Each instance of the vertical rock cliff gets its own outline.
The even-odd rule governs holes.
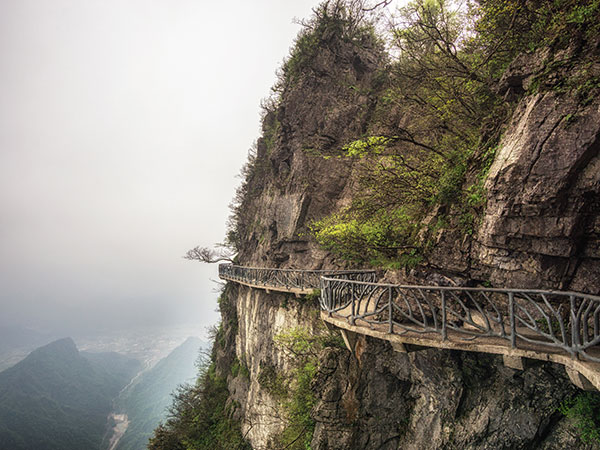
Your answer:
[[[600,192],[600,101],[597,97],[582,99],[579,91],[559,92],[550,84],[533,92],[529,87],[544,70],[569,57],[572,71],[582,70],[578,61],[589,69],[589,58],[579,57],[584,52],[599,53],[596,41],[558,53],[545,49],[518,58],[509,66],[497,89],[508,98],[513,92],[531,92],[520,96],[506,125],[486,181],[487,206],[475,234],[457,236],[455,229],[438,232],[432,255],[436,267],[423,267],[387,274],[389,279],[428,282],[442,277],[462,283],[477,280],[505,286],[561,288],[596,292],[599,280]],[[462,352],[429,349],[407,354],[395,353],[388,344],[362,336],[361,351],[353,356],[345,348],[328,347],[319,354],[319,369],[312,386],[316,401],[311,414],[315,422],[312,449],[544,448],[593,448],[581,441],[572,423],[557,411],[562,402],[577,391],[560,366],[532,361],[522,372],[505,367],[500,357]],[[279,106],[267,113],[254,165],[240,209],[241,235],[239,261],[246,265],[303,268],[343,267],[342,261],[317,246],[308,231],[310,222],[348,205],[356,188],[356,174],[352,160],[315,156],[315,148],[322,153],[362,136],[372,119],[386,62],[383,50],[376,42],[358,45],[332,36],[322,41],[308,72],[283,84]],[[255,449],[278,448],[278,436],[285,430],[287,413],[280,399],[265,387],[265,370],[286,376],[293,365],[293,356],[276,344],[278,334],[301,327],[313,334],[324,333],[316,314],[317,304],[277,294],[239,286],[231,288],[228,297],[234,307],[238,325],[222,355],[233,353],[247,364],[248,375],[227,378],[232,400],[241,407],[236,411],[248,440]]]

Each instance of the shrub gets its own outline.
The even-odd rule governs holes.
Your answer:
[[[318,371],[318,354],[324,347],[344,345],[339,336],[325,330],[321,330],[315,334],[305,328],[297,327],[275,336],[275,344],[292,356],[293,366],[290,374],[283,376],[272,366],[263,367],[259,376],[259,383],[275,398],[280,402],[285,415],[286,425],[283,431],[276,439],[278,448],[284,448],[294,450],[310,450],[315,423],[310,414],[317,400],[311,388],[311,383]]]
[[[560,412],[574,421],[576,426],[579,430],[582,440],[587,443],[595,442],[600,444],[600,395],[597,393],[584,392],[564,402],[559,409]]]

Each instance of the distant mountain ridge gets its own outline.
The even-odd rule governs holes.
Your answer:
[[[21,450],[88,450],[101,449],[105,433],[107,416],[112,408],[112,401],[119,392],[142,367],[139,361],[114,353],[80,353],[71,338],[64,338],[34,350],[22,361],[0,373],[0,449]]]

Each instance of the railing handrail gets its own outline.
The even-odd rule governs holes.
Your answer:
[[[409,285],[361,281],[353,280],[348,280],[325,276],[321,278],[325,281],[343,281],[352,284],[385,287],[391,287],[405,289],[418,289],[441,290],[457,290],[479,292],[515,293],[540,294],[562,295],[567,296],[573,295],[578,297],[600,302],[600,296],[573,291],[534,289],[506,288],[469,287],[461,286],[418,285]]]
[[[547,289],[498,288],[454,286],[424,285],[411,285],[353,280],[342,280],[348,283],[363,285],[400,288],[407,289],[455,290],[506,293],[518,293],[539,294],[562,295],[567,296],[574,295],[578,297],[600,302],[600,296],[574,291],[567,291]],[[326,281],[340,281],[340,279],[330,275],[339,275],[359,273],[376,273],[376,270],[368,269],[304,269],[263,267],[245,266],[227,263],[219,264],[219,270],[222,267],[268,271],[291,272],[318,273],[326,274],[321,278]]]

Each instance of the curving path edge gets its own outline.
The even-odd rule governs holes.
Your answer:
[[[376,272],[368,270],[361,271],[303,270],[248,267],[222,263],[219,267],[219,278],[253,288],[289,293],[299,296],[320,292],[321,319],[332,329],[339,329],[349,350],[358,355],[361,350],[361,335],[388,341],[397,352],[409,352],[431,347],[503,355],[504,365],[522,371],[529,358],[563,364],[574,385],[586,390],[600,390],[600,297],[576,292],[544,290],[478,288],[440,286],[395,285],[377,282]]]

